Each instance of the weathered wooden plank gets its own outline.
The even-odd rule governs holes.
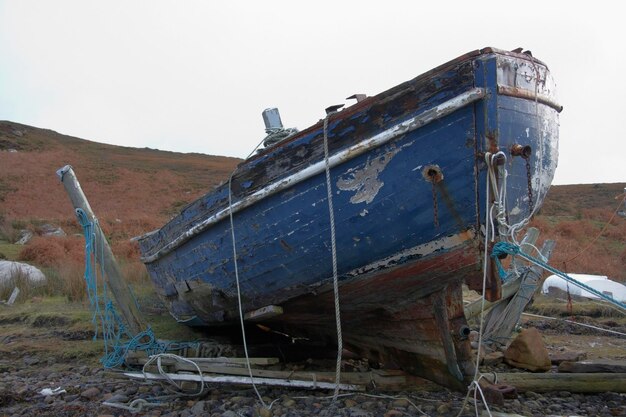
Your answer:
[[[503,384],[512,385],[519,391],[547,392],[560,391],[565,391],[579,393],[588,393],[611,392],[626,393],[626,373],[541,373],[498,373],[498,383]],[[489,380],[490,376],[486,375]]]
[[[370,386],[383,390],[412,390],[435,391],[442,390],[441,386],[427,380],[399,371],[389,371],[373,370],[369,372],[341,372],[341,383]],[[291,380],[312,381],[335,383],[335,372],[313,371],[299,371],[252,369],[252,373],[254,377],[287,379]],[[227,375],[249,376],[248,368],[240,367],[226,366],[218,364],[198,364],[199,369],[204,373]],[[192,364],[184,362],[164,359],[162,364],[166,371],[173,373],[182,371],[187,372],[197,372],[197,368]],[[157,372],[156,365],[148,365],[146,370],[150,372]]]
[[[493,308],[499,305],[509,301],[512,296],[519,290],[520,284],[520,280],[515,280],[502,285],[502,298],[494,302],[491,302],[487,300],[484,301],[484,311],[485,313],[489,311]],[[464,306],[464,310],[466,318],[469,319],[480,314],[482,307],[482,299],[478,299]]]
[[[626,373],[626,361],[622,360],[614,360],[603,359],[599,360],[589,360],[576,362],[570,361],[564,361],[559,365],[558,370],[559,372],[568,373],[581,373],[585,374],[592,373]]]
[[[167,373],[167,374],[143,373],[123,373],[129,377],[138,379],[157,380],[190,381],[199,382],[222,383],[241,384],[246,385],[251,383],[250,377],[230,376],[207,376]],[[291,380],[272,378],[254,378],[254,383],[259,385],[282,386],[300,388],[333,389],[337,386],[333,383],[311,381],[305,381]],[[339,384],[339,389],[343,391],[364,391],[365,387],[357,385]]]
[[[369,372],[341,372],[341,382],[345,384],[357,384],[366,385],[371,384],[379,388],[381,388],[391,385],[417,386],[436,385],[426,380],[402,372],[386,374],[388,373],[377,371],[371,371]],[[335,382],[335,372],[311,371],[280,371],[260,369],[252,369],[252,375],[255,377],[266,378],[274,378],[306,381]],[[201,371],[214,374],[248,376],[248,368],[209,364],[197,364]],[[178,361],[163,361],[161,364],[166,366],[169,371],[173,372],[188,371],[190,372],[197,371],[196,367],[190,363]],[[148,365],[147,371],[152,372],[156,372],[156,365]]]
[[[511,299],[511,301],[505,306],[501,304],[502,310],[493,310],[489,313],[485,327],[484,334],[484,340],[493,342],[499,344],[506,344],[510,338],[514,328],[520,319],[524,309],[532,297],[537,287],[543,271],[539,266],[533,265],[520,278],[520,288]],[[550,258],[552,251],[556,245],[555,241],[546,240],[541,250],[541,254],[546,260]],[[527,247],[523,246],[522,250],[527,251]]]
[[[246,358],[216,357],[218,358],[184,358],[187,360],[202,364],[224,364],[245,366],[247,362]],[[148,355],[141,351],[139,352],[130,352],[126,358],[127,363],[134,365],[147,363]],[[260,358],[255,358],[253,357],[249,359],[250,364],[264,366],[280,364],[280,359],[274,357]],[[173,363],[178,361],[168,358],[162,358],[161,362],[165,364]]]

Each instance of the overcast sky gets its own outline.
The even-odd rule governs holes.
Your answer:
[[[572,2],[522,1],[469,2],[465,1],[268,1],[58,1],[0,0],[0,120],[14,121],[96,141],[134,147],[245,157],[265,135],[260,111],[268,107],[279,107],[285,127],[305,128],[324,116],[324,107],[342,102],[353,93],[377,94],[468,51],[488,46],[509,50],[522,46],[548,64],[557,83],[559,100],[565,107],[561,115],[560,161],[555,180],[557,184],[609,182],[626,182],[626,117],[624,72],[626,68],[626,54],[623,49],[626,32],[620,2],[582,2],[589,7],[576,6]]]

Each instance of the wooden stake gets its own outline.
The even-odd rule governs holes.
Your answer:
[[[131,293],[129,286],[123,277],[115,258],[107,241],[100,227],[97,225],[94,229],[95,237],[102,250],[95,251],[95,255],[98,263],[102,265],[105,272],[105,278],[115,300],[118,308],[128,327],[136,335],[148,327],[142,316]],[[67,165],[57,171],[57,175],[63,184],[75,209],[82,209],[90,220],[95,220],[96,218],[71,166]]]

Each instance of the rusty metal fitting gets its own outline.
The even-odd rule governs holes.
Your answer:
[[[423,178],[427,181],[432,182],[430,183],[436,184],[440,182],[445,178],[441,169],[438,165],[427,165],[422,171]]]
[[[532,153],[532,149],[530,145],[525,145],[515,144],[511,146],[510,152],[512,156],[520,156],[524,159],[528,159],[531,155]]]

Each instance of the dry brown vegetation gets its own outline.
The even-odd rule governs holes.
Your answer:
[[[614,212],[626,209],[623,202],[625,183],[606,184],[572,185],[552,186],[539,215],[533,220],[532,225],[540,229],[543,239],[554,239],[557,244],[550,262],[556,268],[566,272],[605,275],[617,281],[626,282],[626,219]]]
[[[84,242],[81,228],[74,217],[73,208],[65,191],[55,172],[66,164],[72,165],[124,272],[131,282],[146,282],[146,271],[138,259],[138,247],[129,239],[157,228],[187,204],[222,182],[236,166],[239,160],[235,158],[197,154],[186,154],[148,149],[140,149],[101,144],[56,133],[52,131],[0,120],[0,241],[12,243],[19,239],[21,230],[28,229],[36,235],[14,258],[42,267],[52,283],[37,292],[47,294],[61,291],[73,299],[81,299],[85,294],[82,276],[84,267]],[[41,236],[45,223],[62,227],[68,236],[59,238]]]

